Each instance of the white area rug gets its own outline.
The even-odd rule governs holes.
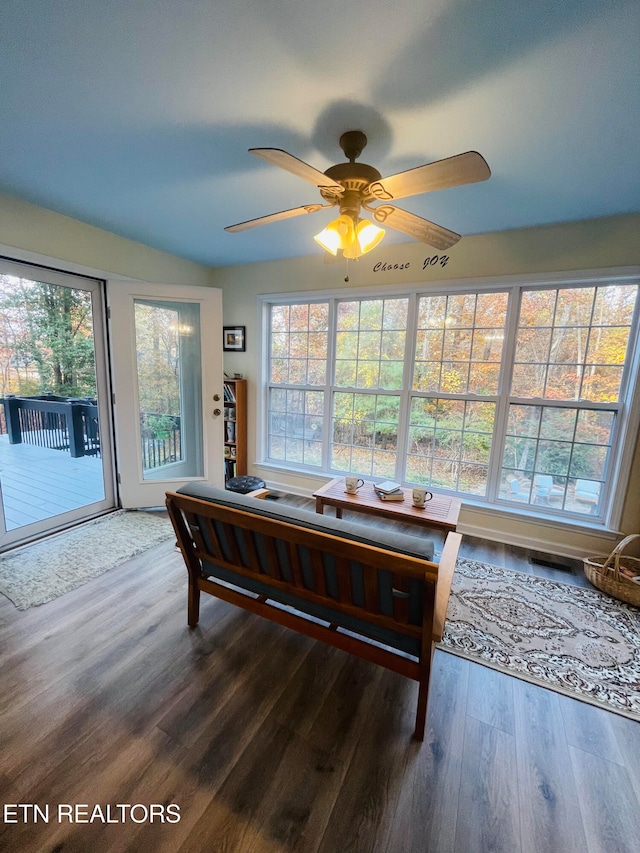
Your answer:
[[[587,588],[561,583],[467,559],[458,559],[441,649],[640,721],[640,609],[618,601],[594,588]]]
[[[156,513],[139,511],[118,511],[24,547],[0,558],[0,592],[10,599],[20,611],[53,600],[111,569],[134,556],[174,536],[173,529],[168,517]]]

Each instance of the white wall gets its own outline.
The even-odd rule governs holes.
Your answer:
[[[325,478],[278,471],[256,464],[256,398],[260,373],[257,297],[262,294],[381,286],[399,290],[406,284],[510,276],[540,278],[551,273],[592,270],[640,271],[640,215],[636,214],[466,237],[445,254],[415,242],[380,247],[357,263],[350,263],[348,284],[344,282],[345,263],[326,264],[319,252],[303,258],[216,269],[214,284],[223,290],[224,325],[246,325],[246,353],[225,353],[225,371],[242,373],[249,381],[249,469],[271,484],[310,494]],[[582,530],[559,530],[555,525],[466,506],[461,515],[461,530],[505,542],[566,554],[609,553],[616,537]],[[640,532],[640,449],[637,445],[625,499],[621,527],[624,532]],[[425,259],[439,256],[437,261],[423,269]],[[449,257],[444,267],[441,262],[442,255]]]
[[[0,193],[0,252],[14,259],[52,266],[68,271],[103,278],[131,278],[158,283],[213,286],[213,272],[210,268],[184,260],[71,218]]]

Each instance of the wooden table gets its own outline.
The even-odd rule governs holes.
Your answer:
[[[403,488],[404,501],[383,501],[375,493],[372,482],[366,482],[356,494],[346,494],[343,476],[332,480],[314,493],[317,513],[323,514],[325,506],[333,506],[336,510],[336,517],[341,518],[344,509],[371,514],[404,522],[415,523],[447,530],[456,531],[462,501],[455,498],[434,494],[432,500],[428,501],[423,508],[414,507],[412,501],[412,488]]]

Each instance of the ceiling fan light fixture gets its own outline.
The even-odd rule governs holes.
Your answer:
[[[313,237],[322,247],[333,255],[337,254],[338,249],[346,249],[354,244],[356,237],[356,231],[353,220],[348,214],[343,214],[331,222],[318,234]]]
[[[367,220],[361,220],[356,229],[356,240],[360,247],[361,253],[365,254],[377,247],[385,235],[385,229],[379,227]]]
[[[356,238],[351,246],[346,248],[343,253],[345,258],[356,259],[367,253],[376,247],[381,241],[385,234],[385,229],[380,228],[367,220],[360,220],[356,228]]]

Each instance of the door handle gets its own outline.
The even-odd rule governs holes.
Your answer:
[[[217,408],[213,410],[213,415],[215,416],[219,416],[221,413],[221,409],[219,408]]]

